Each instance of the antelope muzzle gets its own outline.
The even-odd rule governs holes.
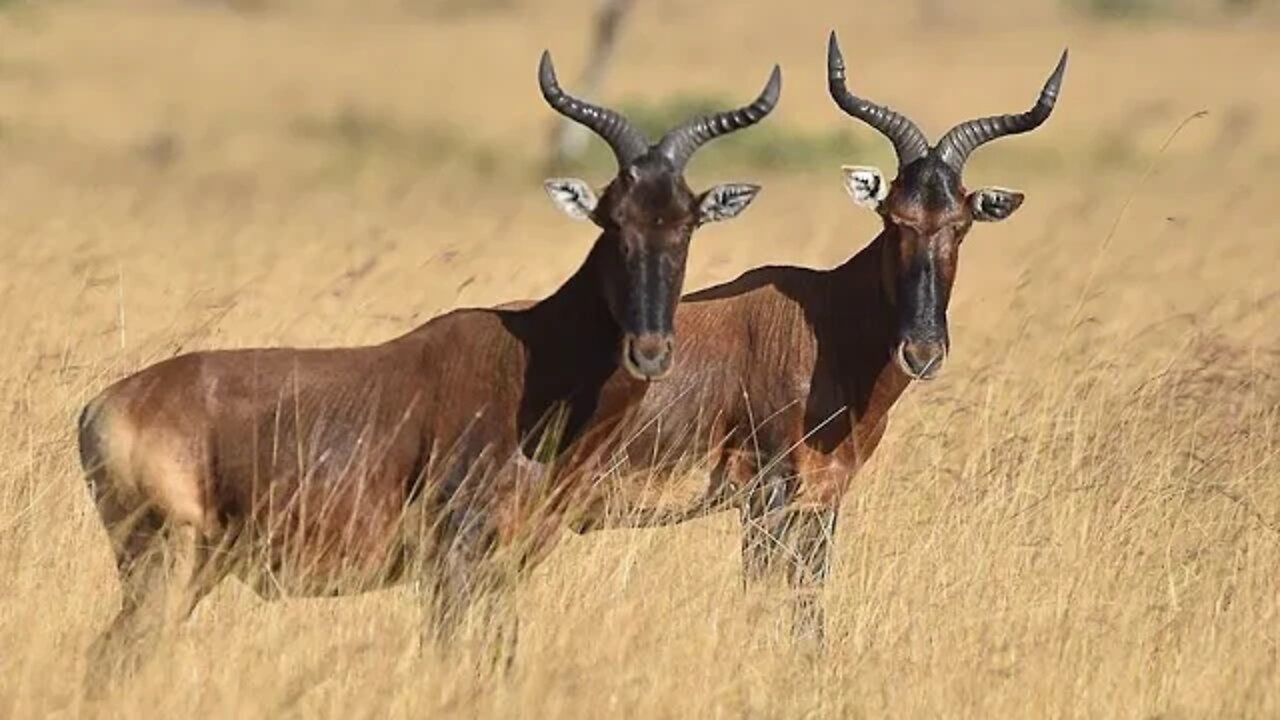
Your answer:
[[[934,251],[939,243],[912,238],[912,244],[903,246],[916,248],[908,262],[906,273],[901,277],[897,295],[900,303],[897,337],[898,341],[894,355],[902,371],[914,380],[928,380],[936,377],[944,365],[949,349],[949,336],[946,314],[955,272],[954,255],[944,255]]]
[[[898,345],[895,355],[897,363],[904,373],[916,380],[930,380],[937,376],[944,364],[948,353],[947,343],[943,340],[928,339],[924,340],[904,339]]]
[[[675,344],[674,335],[670,333],[651,333],[627,334],[624,338],[622,352],[623,365],[632,376],[641,380],[656,380],[665,377],[672,369],[675,353]]]

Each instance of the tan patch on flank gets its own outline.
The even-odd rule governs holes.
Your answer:
[[[98,425],[105,450],[105,463],[115,491],[122,501],[154,507],[161,512],[167,522],[193,526],[209,535],[216,530],[216,516],[207,505],[203,490],[206,479],[202,471],[201,450],[196,441],[184,439],[179,432],[160,428],[140,428],[124,413],[112,413],[108,420]]]

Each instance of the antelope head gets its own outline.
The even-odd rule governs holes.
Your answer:
[[[559,87],[549,53],[543,53],[538,77],[544,98],[556,111],[592,130],[608,144],[617,159],[618,172],[598,196],[585,181],[569,178],[548,179],[545,184],[551,199],[572,218],[592,221],[602,230],[599,268],[607,306],[622,332],[621,363],[636,378],[644,380],[660,379],[670,371],[674,360],[674,316],[682,291],[688,248],[694,230],[704,224],[737,217],[753,200],[761,187],[743,183],[722,184],[697,194],[685,182],[684,169],[696,150],[710,140],[755,125],[776,107],[781,87],[780,69],[775,66],[762,93],[751,103],[738,109],[693,119],[673,129],[653,144],[621,114],[571,97]]]
[[[931,146],[917,125],[905,116],[852,94],[847,87],[845,64],[833,31],[828,45],[828,83],[831,96],[844,112],[876,129],[891,142],[897,154],[897,174],[891,182],[875,167],[843,166],[844,183],[855,204],[875,210],[883,220],[889,242],[885,263],[886,282],[896,310],[896,341],[892,355],[902,370],[913,379],[931,379],[941,369],[950,347],[946,313],[957,268],[960,245],[974,222],[995,222],[1007,219],[1023,204],[1024,194],[1000,187],[986,187],[968,191],[961,179],[967,158],[979,146],[1005,136],[1032,131],[1048,119],[1058,97],[1068,59],[1065,50],[1032,108],[1024,113],[980,118],[958,124]]]

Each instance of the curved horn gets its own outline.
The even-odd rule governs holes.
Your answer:
[[[1048,119],[1057,101],[1068,58],[1068,53],[1065,49],[1055,69],[1044,85],[1035,105],[1027,112],[1015,115],[1002,115],[976,119],[961,123],[946,133],[938,143],[936,149],[944,161],[958,172],[962,170],[968,157],[974,149],[986,143],[1004,136],[1027,132],[1036,128]]]
[[[620,166],[624,167],[648,151],[648,141],[627,119],[617,112],[582,101],[564,92],[559,85],[549,51],[544,50],[540,61],[538,75],[541,91],[548,104],[559,113],[590,129],[606,141],[614,153]]]
[[[734,110],[697,118],[668,132],[660,141],[657,148],[672,164],[677,171],[683,170],[689,159],[700,146],[715,138],[753,125],[761,121],[776,107],[781,92],[781,74],[779,66],[775,65],[761,94],[750,104]]]
[[[847,88],[845,63],[838,44],[836,33],[832,31],[829,38],[828,51],[828,80],[829,92],[838,106],[849,115],[866,123],[889,139],[895,149],[900,166],[905,166],[928,153],[928,141],[915,123],[906,117],[888,108],[855,96]]]

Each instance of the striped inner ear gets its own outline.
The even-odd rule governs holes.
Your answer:
[[[972,193],[969,200],[975,220],[983,222],[991,222],[1004,220],[1013,214],[1021,205],[1025,198],[1023,193],[1008,189],[996,187],[989,187],[977,190]]]
[[[888,195],[888,185],[885,181],[882,173],[878,168],[866,166],[843,166],[842,171],[846,190],[857,206],[875,208]]]
[[[598,201],[592,189],[582,180],[571,178],[553,178],[545,181],[544,186],[551,199],[558,207],[572,218],[581,220],[589,219],[594,211]]]
[[[706,223],[726,220],[736,217],[750,204],[760,190],[760,186],[750,184],[730,183],[716,186],[705,194],[699,206],[699,223]]]

